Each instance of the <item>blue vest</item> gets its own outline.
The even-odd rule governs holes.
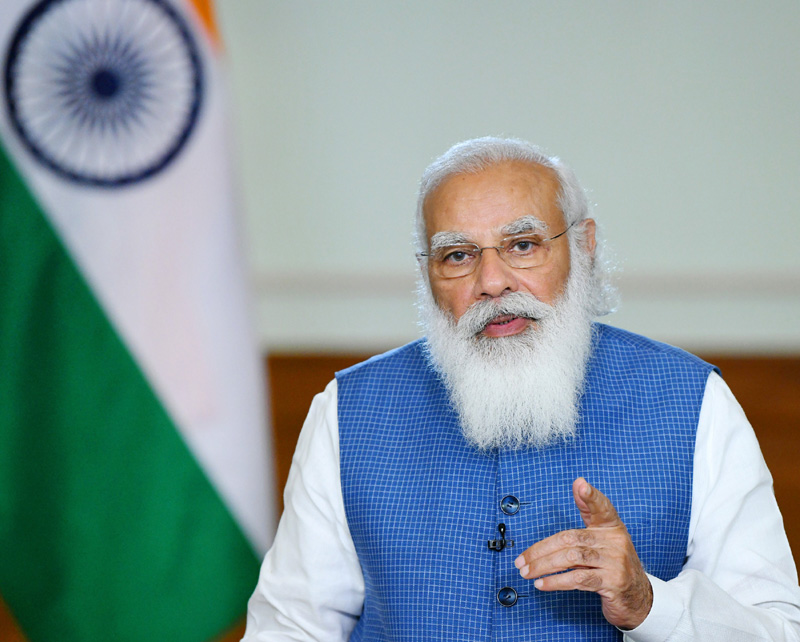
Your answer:
[[[596,325],[576,439],[547,448],[479,452],[464,440],[443,384],[426,360],[423,341],[415,342],[337,374],[342,489],[346,516],[365,579],[365,608],[350,640],[458,641],[499,640],[621,640],[621,634],[603,618],[598,595],[584,592],[538,592],[531,581],[522,579],[512,561],[534,543],[561,530],[584,527],[571,493],[572,482],[581,475],[610,498],[627,527],[648,573],[668,581],[679,573],[685,560],[690,514],[695,433],[706,381],[712,367],[682,351],[609,326]],[[504,524],[506,547],[488,542],[501,539],[499,525]]]

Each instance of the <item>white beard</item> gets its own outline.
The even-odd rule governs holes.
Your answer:
[[[552,307],[528,293],[513,293],[473,304],[456,324],[452,315],[441,310],[434,301],[428,284],[421,284],[418,293],[421,322],[428,337],[428,358],[443,380],[459,418],[465,438],[479,449],[541,447],[574,437],[579,419],[580,399],[592,343],[591,316],[591,258],[576,252],[564,295]],[[479,334],[489,321],[501,314],[511,314],[536,320],[536,325],[515,336],[492,338]]]

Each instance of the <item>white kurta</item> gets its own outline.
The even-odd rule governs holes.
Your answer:
[[[796,570],[772,488],[772,480],[749,422],[724,381],[714,372],[708,380],[699,418],[695,451],[692,502],[687,560],[680,575],[668,583],[650,576],[655,599],[648,617],[636,630],[626,632],[624,639],[633,642],[655,642],[693,640],[733,642],[800,640],[800,593]],[[364,580],[346,520],[340,482],[337,405],[337,387],[335,379],[314,400],[299,439],[285,491],[285,509],[273,547],[264,560],[259,582],[249,604],[245,641],[332,641],[347,640],[361,612],[364,598]]]

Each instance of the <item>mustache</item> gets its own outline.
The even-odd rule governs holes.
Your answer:
[[[483,331],[489,323],[499,316],[510,315],[538,321],[551,315],[554,309],[552,305],[543,302],[530,293],[513,292],[497,298],[477,302],[470,306],[458,321],[457,330],[465,336],[471,337]]]

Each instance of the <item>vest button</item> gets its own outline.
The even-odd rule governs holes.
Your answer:
[[[517,513],[519,509],[520,505],[520,501],[515,496],[511,495],[507,495],[501,500],[500,505],[502,512],[508,515],[513,515]]]
[[[517,592],[513,588],[509,587],[504,587],[498,591],[497,595],[497,599],[499,603],[506,607],[510,607],[516,604],[518,597]]]

